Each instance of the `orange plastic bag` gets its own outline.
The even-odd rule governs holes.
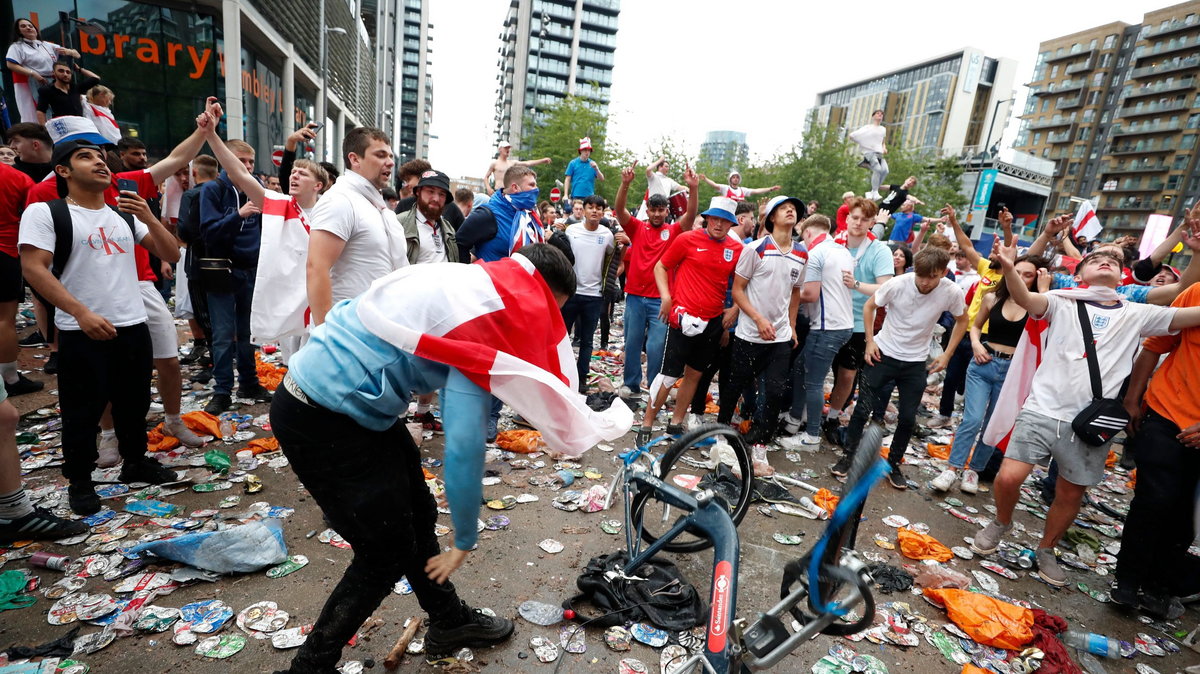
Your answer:
[[[283,378],[287,371],[286,367],[279,366],[272,363],[263,362],[261,358],[261,354],[255,353],[256,365],[256,371],[259,381],[263,387],[274,392],[281,383]]]
[[[219,419],[213,415],[203,411],[195,411],[181,415],[181,418],[187,428],[195,433],[203,435],[209,435],[219,439],[221,435],[219,424]]]
[[[1110,470],[1114,468],[1118,461],[1118,456],[1115,451],[1110,449],[1106,458],[1105,465],[1106,469]]]
[[[161,423],[147,433],[147,442],[148,440],[147,452],[169,451],[180,446],[181,442],[176,438],[172,436],[166,436],[163,432],[163,424]]]
[[[949,619],[977,642],[994,647],[1018,651],[1033,640],[1032,626],[1034,622],[1033,611],[988,596],[954,588],[925,589],[923,594],[945,605]]]
[[[279,441],[274,437],[269,437],[265,438],[259,438],[249,441],[244,448],[250,450],[256,455],[269,452],[277,451],[279,448]]]
[[[970,663],[965,663],[960,673],[961,674],[994,674],[989,670],[980,668]]]
[[[825,488],[821,488],[813,495],[812,499],[814,503],[825,510],[832,516],[839,502],[840,498]]]
[[[927,452],[929,456],[936,459],[945,460],[949,460],[951,445],[940,445],[929,443],[927,443]]]
[[[543,450],[543,445],[540,432],[533,430],[508,430],[498,433],[496,443],[499,447],[508,451],[527,454]]]
[[[1133,490],[1136,486],[1137,478],[1137,470],[1136,468],[1130,472],[1128,481],[1126,483],[1126,487]]]
[[[953,554],[951,550],[931,536],[915,532],[906,527],[898,530],[897,539],[902,554],[906,557],[917,560],[933,559],[939,562],[945,562],[952,558]]]

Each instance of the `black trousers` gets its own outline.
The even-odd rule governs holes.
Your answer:
[[[916,415],[926,384],[926,365],[924,361],[914,362],[902,361],[885,355],[874,365],[867,365],[862,372],[860,396],[849,425],[847,436],[847,451],[851,456],[856,449],[869,416],[876,410],[882,410],[886,407],[893,387],[899,391],[898,410],[898,419],[888,459],[893,465],[898,465],[906,450],[914,429]]]
[[[146,416],[151,401],[152,349],[149,330],[145,322],[137,325],[117,328],[117,337],[111,340],[93,340],[80,330],[59,330],[59,368],[58,381],[63,433],[64,476],[72,483],[89,483],[97,461],[96,428],[107,404],[112,404],[112,416],[120,454],[127,463],[145,457],[147,447]]]
[[[691,412],[697,415],[704,415],[707,404],[707,394],[713,379],[720,373],[723,379],[730,363],[733,336],[730,332],[729,343],[720,347],[717,355],[702,373],[691,403],[676,400],[676,405],[690,404]],[[722,317],[718,316],[714,321],[720,321]]]
[[[386,431],[370,431],[349,417],[300,400],[281,385],[274,395],[271,408],[271,424],[294,472],[313,497],[336,532],[351,544],[355,556],[329,597],[308,638],[291,664],[291,672],[332,672],[338,661],[343,647],[382,602],[402,576],[407,576],[420,605],[436,621],[466,619],[452,582],[439,585],[428,578],[424,570],[427,560],[441,552],[434,530],[437,515],[436,504],[425,483],[418,450],[404,424],[399,421]]]
[[[951,357],[947,365],[942,394],[940,399],[939,412],[942,416],[949,416],[953,413],[956,394],[963,394],[965,390],[966,377],[969,366],[973,359],[973,351],[969,339],[963,339]]]
[[[729,363],[720,379],[720,409],[717,419],[718,423],[730,424],[740,393],[751,384],[757,389],[758,376],[763,375],[765,379],[765,400],[761,401],[764,412],[761,417],[755,415],[755,421],[762,424],[767,431],[774,432],[783,400],[782,393],[791,373],[789,362],[791,351],[791,341],[763,344],[750,342],[733,336]]]
[[[1173,422],[1151,409],[1147,413],[1138,436],[1137,480],[1134,497],[1125,523],[1116,571],[1117,583],[1158,594],[1179,592],[1174,583],[1187,580],[1189,566],[1185,566],[1187,550],[1193,538],[1194,499],[1200,476],[1200,452],[1181,443],[1175,436],[1181,431]]]

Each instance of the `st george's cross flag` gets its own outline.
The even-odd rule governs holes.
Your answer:
[[[448,263],[408,266],[376,281],[358,300],[357,314],[366,329],[404,352],[456,368],[472,382],[501,399],[539,431],[550,449],[575,457],[601,441],[612,441],[629,431],[634,413],[617,397],[607,410],[593,411],[578,390],[576,359],[554,295],[528,259],[518,254],[492,262],[465,265]]]
[[[309,223],[293,197],[269,190],[265,192],[261,220],[261,242],[251,313],[251,332],[256,340],[272,341],[307,333],[311,321],[305,280],[309,238]]]
[[[1090,201],[1085,200],[1080,205],[1074,220],[1072,227],[1072,239],[1078,239],[1078,237],[1083,236],[1089,241],[1095,239],[1102,231],[1102,226]]]

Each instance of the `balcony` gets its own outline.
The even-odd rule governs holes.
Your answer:
[[[1136,124],[1126,127],[1119,125],[1114,126],[1110,132],[1111,137],[1124,136],[1143,135],[1179,131],[1182,127],[1182,123],[1178,121],[1174,122],[1151,124]]]
[[[1084,100],[1084,96],[1079,95],[1069,98],[1060,98],[1055,107],[1060,110],[1070,109],[1079,107]]]
[[[1069,128],[1068,130],[1056,133],[1049,134],[1046,141],[1050,144],[1059,144],[1071,142],[1074,137],[1074,128]]]
[[[1162,103],[1154,103],[1146,105],[1137,105],[1120,109],[1119,113],[1119,117],[1126,118],[1159,113],[1185,110],[1190,109],[1189,103],[1185,100]],[[1063,108],[1060,102],[1059,108]]]
[[[1174,148],[1164,143],[1144,142],[1137,143],[1129,143],[1119,146],[1112,146],[1107,154],[1114,156],[1120,156],[1141,154],[1168,153],[1174,152]]]
[[[1075,115],[1071,114],[1066,116],[1056,115],[1050,118],[1040,119],[1034,120],[1029,123],[1028,128],[1032,130],[1052,128],[1072,125],[1075,120]]]
[[[1183,20],[1172,21],[1167,25],[1151,31],[1146,35],[1144,39],[1155,39],[1160,37],[1185,31],[1200,29],[1200,20],[1198,20],[1195,14]]]
[[[1170,41],[1157,43],[1153,49],[1149,49],[1145,46],[1139,47],[1135,50],[1134,61],[1138,61],[1156,56],[1175,53],[1200,47],[1200,36],[1194,35]]]
[[[1057,85],[1051,84],[1050,86],[1050,90],[1056,93],[1061,93],[1076,90],[1082,90],[1086,85],[1086,80],[1081,78],[1079,79],[1071,79],[1065,80]]]
[[[1155,163],[1151,162],[1135,162],[1137,161],[1108,167],[1101,171],[1102,174],[1108,175],[1112,175],[1136,173],[1160,173],[1168,171],[1170,168],[1167,164],[1160,162]]]
[[[1141,192],[1145,193],[1158,192],[1164,189],[1165,183],[1161,181],[1155,181],[1148,185],[1142,186],[1139,181],[1127,181],[1116,186],[1110,189],[1104,189],[1105,192],[1121,192],[1134,193]]]
[[[1096,59],[1094,53],[1084,61],[1067,66],[1064,73],[1068,75],[1073,75],[1090,71],[1094,69],[1096,65]]]
[[[1147,85],[1133,89],[1124,95],[1125,100],[1143,96],[1176,91],[1193,89],[1197,83],[1193,76],[1176,81],[1167,81],[1152,85]]]
[[[1158,202],[1154,200],[1145,200],[1134,197],[1116,200],[1107,205],[1103,205],[1097,210],[1101,212],[1106,211],[1155,211],[1158,207]]]
[[[1173,60],[1149,66],[1136,68],[1131,71],[1131,79],[1143,79],[1167,73],[1194,69],[1200,66],[1200,55],[1195,55],[1190,57],[1173,59]]]
[[[1083,57],[1088,57],[1089,59],[1094,56],[1097,50],[1093,49],[1083,49],[1073,52],[1065,51],[1062,53],[1049,56],[1045,59],[1044,63],[1051,63]]]

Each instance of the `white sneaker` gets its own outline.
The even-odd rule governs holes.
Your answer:
[[[944,470],[935,478],[930,482],[930,486],[934,489],[940,492],[947,492],[953,485],[958,478],[958,472],[952,468],[948,468]]]
[[[704,424],[703,419],[698,415],[689,412],[686,417],[685,422],[685,427],[690,430],[698,427]]]
[[[789,435],[794,435],[799,431],[801,422],[790,415],[790,412],[785,412],[780,419],[780,427],[784,434]]]
[[[177,438],[184,445],[190,447],[200,447],[205,445],[205,441],[193,432],[184,424],[182,420],[174,421],[164,420],[163,425],[164,434]]]
[[[623,385],[617,391],[617,396],[623,399],[627,399],[633,396],[632,390],[628,387]]]
[[[800,440],[799,440],[802,447],[818,447],[821,443],[821,437],[818,435],[810,435],[805,431],[799,435]]]
[[[100,468],[108,468],[116,466],[122,462],[122,458],[119,452],[118,445],[118,441],[115,435],[108,437],[101,433],[98,448],[98,453],[97,466]]]
[[[932,429],[937,429],[942,428],[950,424],[952,418],[939,414],[934,414],[925,424],[926,427]]]
[[[961,492],[969,494],[977,494],[979,485],[979,474],[971,469],[967,469],[963,471],[959,488]]]

